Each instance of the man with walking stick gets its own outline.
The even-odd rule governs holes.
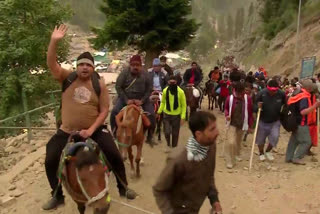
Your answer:
[[[276,147],[279,139],[280,131],[280,118],[281,110],[282,106],[286,103],[285,93],[279,89],[279,85],[276,80],[270,79],[267,84],[267,87],[258,93],[256,101],[261,109],[261,116],[260,121],[256,123],[259,128],[258,129],[256,139],[256,143],[259,149],[259,157],[260,161],[264,161],[266,159],[273,162],[274,158],[271,151],[272,151],[273,147]],[[268,138],[269,143],[265,151],[264,149],[266,141],[266,138]]]
[[[251,132],[251,128],[253,124],[252,108],[252,104],[251,97],[245,94],[245,87],[244,83],[240,82],[235,82],[233,88],[233,93],[227,98],[225,106],[225,115],[228,125],[230,125],[228,132],[230,136],[233,136],[233,139],[227,141],[227,146],[228,150],[226,158],[226,164],[227,168],[232,169],[236,163],[236,161],[241,161],[242,159],[240,156],[241,145],[243,133],[245,131]]]

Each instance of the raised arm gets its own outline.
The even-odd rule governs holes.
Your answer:
[[[51,36],[51,38],[48,49],[47,58],[47,64],[51,72],[55,79],[60,80],[58,81],[63,81],[63,77],[64,69],[58,64],[57,59],[57,46],[59,42],[59,41],[63,39],[67,31],[67,26],[65,25],[61,25],[58,27],[56,26]]]

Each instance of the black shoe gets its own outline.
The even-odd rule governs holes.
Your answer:
[[[157,145],[153,139],[147,139],[146,142],[148,144],[152,147],[155,145]]]
[[[52,198],[46,203],[42,206],[42,209],[45,210],[51,210],[56,209],[59,205],[63,205],[64,203],[64,199],[63,197],[59,198],[54,197]]]
[[[136,198],[137,197],[137,193],[133,190],[129,189],[125,190],[120,191],[120,196],[123,197],[128,198],[126,199],[132,200]]]

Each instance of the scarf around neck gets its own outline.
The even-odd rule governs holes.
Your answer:
[[[203,146],[199,144],[193,136],[189,138],[186,146],[187,152],[187,157],[188,161],[194,161],[199,162],[203,160],[207,157],[207,154],[209,150],[209,146]]]
[[[171,111],[171,108],[169,98],[169,93],[171,93],[174,97],[174,103],[173,110],[176,110],[177,109],[179,105],[178,100],[178,86],[176,85],[169,85],[166,96],[166,107],[168,111]]]

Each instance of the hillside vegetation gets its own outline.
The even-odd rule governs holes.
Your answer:
[[[297,48],[296,46],[297,42],[296,32],[297,26],[298,1],[286,0],[277,1],[273,0],[264,0],[265,4],[269,3],[271,4],[265,5],[260,10],[261,19],[256,29],[258,29],[251,35],[246,37],[242,37],[241,40],[234,44],[231,50],[240,50],[236,53],[238,61],[243,63],[248,70],[252,66],[265,66],[270,74],[280,74],[288,76],[299,76],[301,68],[301,59],[304,57],[316,56],[319,60],[320,55],[318,48],[320,40],[320,28],[319,24],[320,16],[320,0],[311,0],[305,1],[302,7],[301,16],[300,35]],[[319,69],[319,63],[317,63],[316,69]]]

